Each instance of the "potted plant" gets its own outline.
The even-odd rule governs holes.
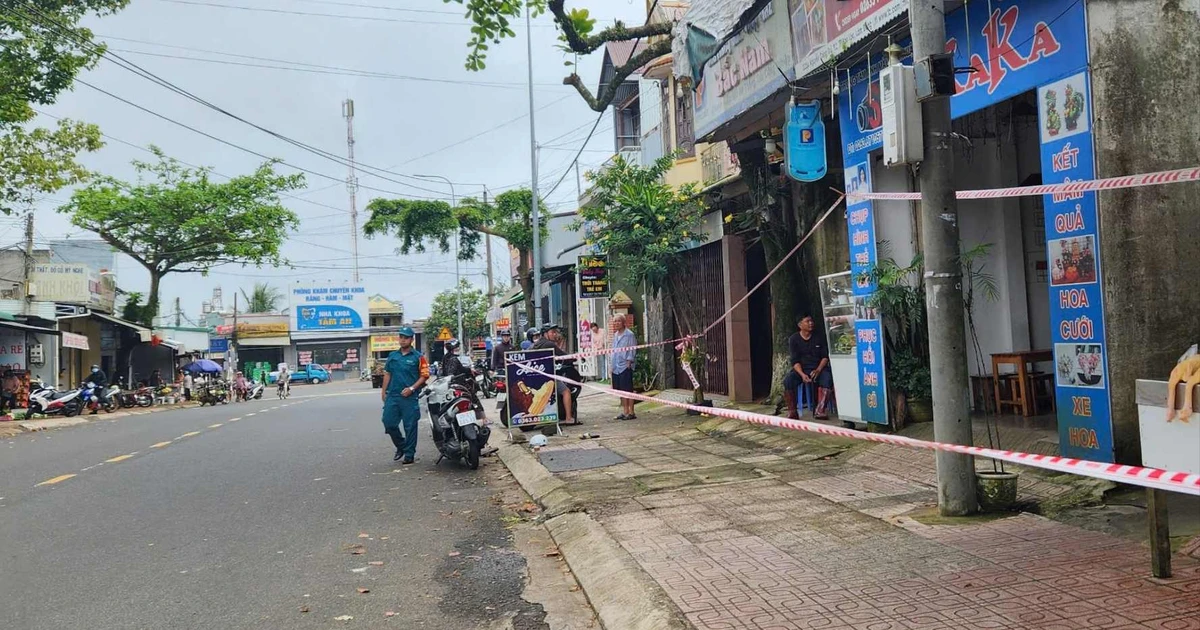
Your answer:
[[[929,352],[922,256],[918,254],[906,265],[901,265],[891,258],[880,261],[871,272],[876,283],[876,290],[868,300],[868,305],[878,310],[882,315],[884,335],[886,375],[893,407],[893,426],[900,429],[909,421],[928,421],[932,419],[932,389],[929,365]]]

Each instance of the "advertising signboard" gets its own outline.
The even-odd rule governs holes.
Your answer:
[[[289,294],[291,305],[290,317],[292,330],[299,331],[349,331],[366,329],[369,319],[368,297],[364,287],[347,283],[318,283],[291,287]]]
[[[791,17],[792,34],[795,50],[795,71],[797,77],[802,77],[817,70],[826,64],[829,57],[839,54],[851,45],[880,30],[890,22],[906,14],[910,3],[904,0],[796,0]]]
[[[590,255],[588,256],[579,256],[577,266],[580,285],[579,298],[609,298],[609,282],[607,262],[607,255]]]
[[[398,351],[400,347],[399,334],[378,334],[370,337],[370,353],[385,352]]]
[[[102,311],[111,313],[114,307],[115,295],[115,283],[112,277],[107,275],[103,276],[88,266],[81,264],[38,264],[33,267],[30,279],[35,286],[36,298],[42,301],[59,302],[75,304],[85,304]]]
[[[545,375],[534,371],[518,363],[527,363],[531,366],[549,374],[553,374],[555,367],[552,349],[506,352],[506,374],[508,386],[507,403],[511,427],[558,423],[556,381]]]
[[[225,338],[209,338],[209,353],[224,353],[228,351],[229,347],[229,339]]]
[[[27,365],[26,356],[26,334],[22,331],[0,329],[0,370],[25,370]]]
[[[771,0],[741,31],[731,37],[705,65],[702,78],[694,91],[694,122],[696,139],[702,138],[784,87],[794,76],[793,48],[788,17],[788,0]]]

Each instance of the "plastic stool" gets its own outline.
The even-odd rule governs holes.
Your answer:
[[[811,410],[815,412],[815,406],[816,402],[814,394],[814,386],[810,383],[804,383],[799,386],[797,390],[797,407],[798,411],[801,415],[807,410]]]

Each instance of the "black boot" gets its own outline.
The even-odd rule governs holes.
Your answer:
[[[403,458],[404,438],[398,430],[396,431],[389,431],[387,432],[393,443],[396,448],[396,452],[393,459],[394,461],[398,461]]]
[[[795,420],[799,418],[797,407],[797,397],[795,389],[785,388],[783,395],[787,411],[787,418]]]

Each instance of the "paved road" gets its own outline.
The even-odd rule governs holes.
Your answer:
[[[0,627],[11,629],[325,628],[330,627],[453,628],[493,627],[496,621],[515,617],[516,628],[543,628],[541,609],[521,601],[523,557],[513,550],[494,501],[502,464],[487,458],[478,472],[444,462],[439,467],[424,426],[416,466],[402,467],[390,461],[393,450],[380,425],[378,392],[364,385],[297,387],[292,398],[132,416],[54,431],[23,434],[0,444]]]

